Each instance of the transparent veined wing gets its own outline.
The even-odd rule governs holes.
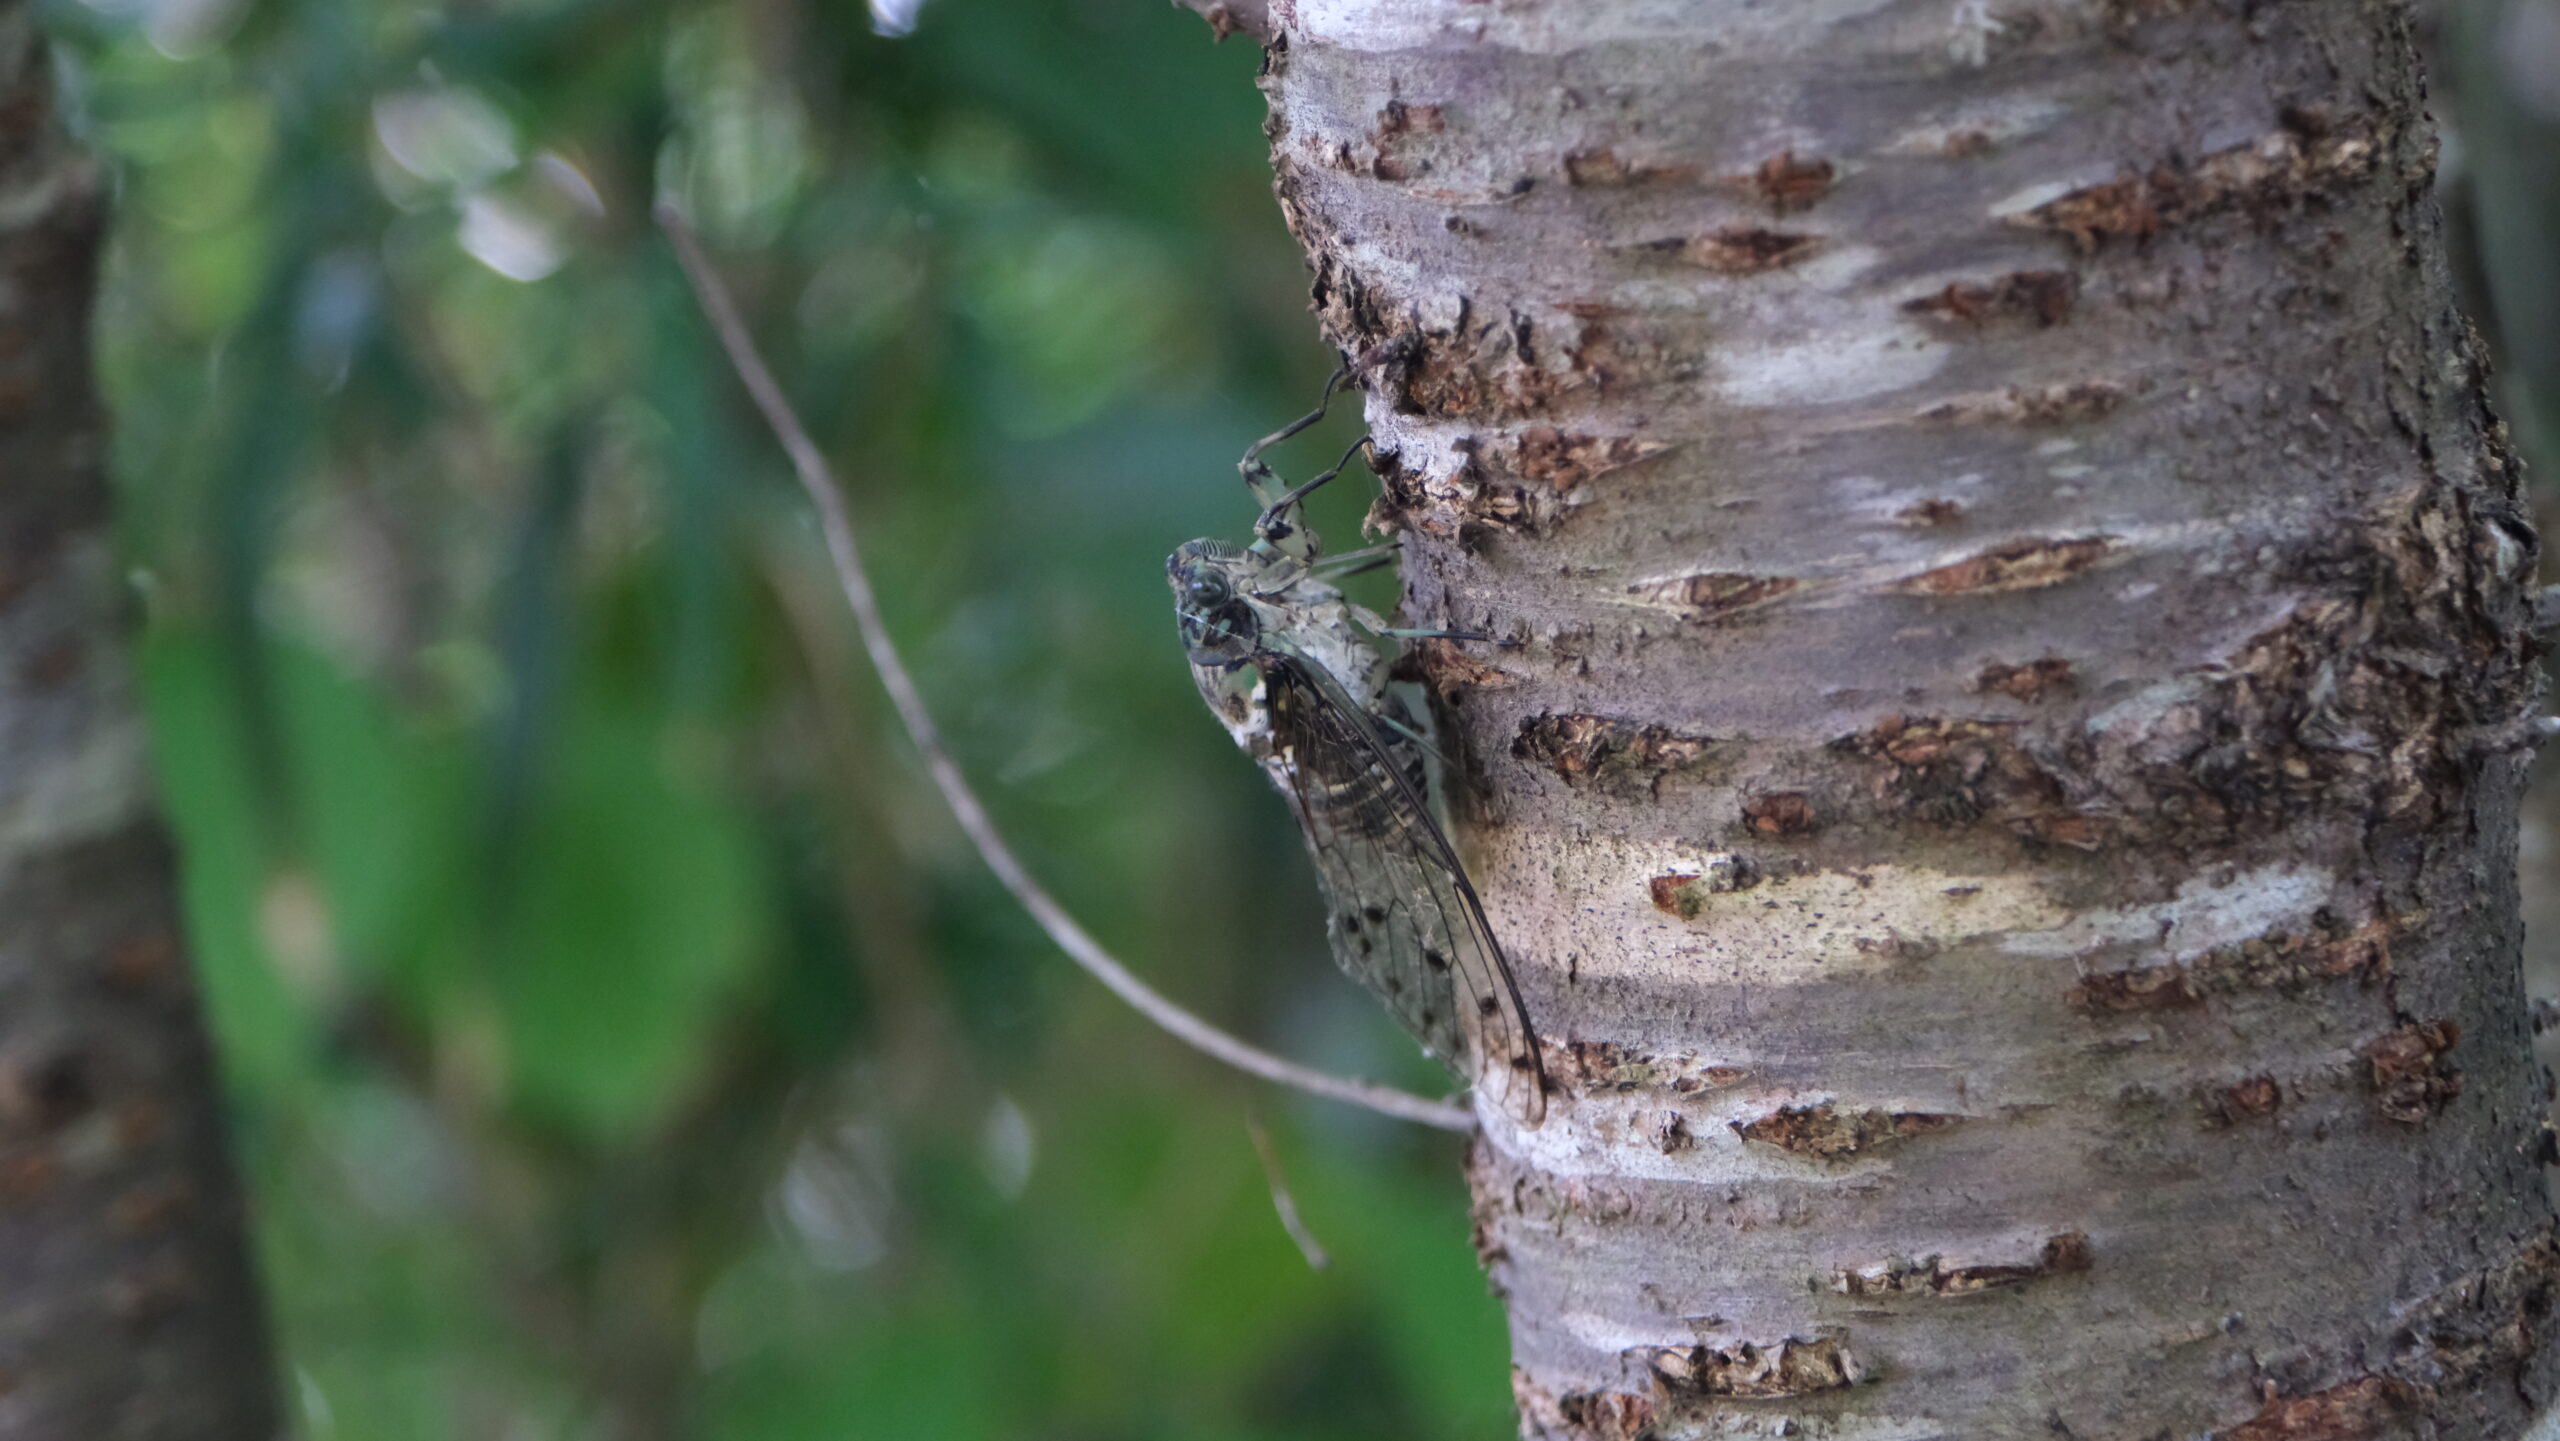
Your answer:
[[[1438,1059],[1478,1086],[1526,1126],[1543,1121],[1546,1083],[1539,1047],[1509,967],[1459,859],[1399,757],[1404,751],[1320,664],[1283,647],[1259,653],[1272,738],[1328,904],[1328,926],[1337,959]]]

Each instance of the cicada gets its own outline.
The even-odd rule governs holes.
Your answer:
[[[1391,660],[1379,643],[1426,633],[1396,630],[1343,595],[1336,580],[1392,558],[1392,545],[1326,558],[1302,514],[1305,497],[1340,473],[1365,440],[1324,473],[1285,492],[1259,456],[1324,416],[1319,409],[1250,448],[1239,467],[1263,509],[1249,546],[1205,538],[1182,545],[1167,561],[1179,628],[1195,682],[1212,711],[1287,799],[1299,823],[1326,901],[1329,939],[1341,968],[1375,995],[1428,1052],[1530,1127],[1545,1116],[1545,1077],[1539,1046],[1504,953],[1454,848],[1430,808],[1423,737],[1390,684]]]

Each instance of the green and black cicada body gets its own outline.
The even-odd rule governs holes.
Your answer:
[[[1181,545],[1166,563],[1183,645],[1203,700],[1292,805],[1326,896],[1330,940],[1341,967],[1379,999],[1430,1053],[1527,1126],[1545,1116],[1545,1074],[1538,1043],[1504,954],[1454,848],[1430,808],[1422,735],[1389,681],[1391,660],[1377,642],[1406,636],[1342,595],[1334,580],[1391,559],[1392,546],[1325,558],[1302,513],[1302,500],[1349,462],[1284,492],[1259,458],[1261,451],[1311,424],[1319,411],[1253,446],[1239,467],[1264,507],[1250,546],[1203,538]]]

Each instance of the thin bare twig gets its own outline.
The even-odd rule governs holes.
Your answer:
[[[1101,946],[1029,873],[996,828],[947,749],[881,618],[837,481],[764,363],[742,318],[688,223],[675,207],[661,202],[655,213],[736,373],[787,453],[817,513],[826,546],[867,652],[912,742],[960,826],[1001,883],[1071,959],[1158,1027],[1227,1065],[1278,1084],[1420,1124],[1461,1132],[1474,1129],[1474,1116],[1465,1108],[1315,1070],[1255,1047],[1213,1026],[1148,986]]]
[[[1246,1122],[1248,1132],[1262,1164],[1273,1205],[1279,1220],[1311,1269],[1321,1271],[1329,1267],[1329,1255],[1305,1225],[1284,1177],[1276,1152],[1259,1118],[1248,1115]]]

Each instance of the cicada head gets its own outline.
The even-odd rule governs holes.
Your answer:
[[[1167,562],[1168,580],[1175,594],[1177,619],[1184,646],[1192,663],[1201,666],[1234,666],[1248,660],[1255,649],[1261,624],[1253,606],[1240,592],[1239,575],[1250,562],[1246,554],[1231,544],[1213,538],[1188,542],[1174,552]]]

